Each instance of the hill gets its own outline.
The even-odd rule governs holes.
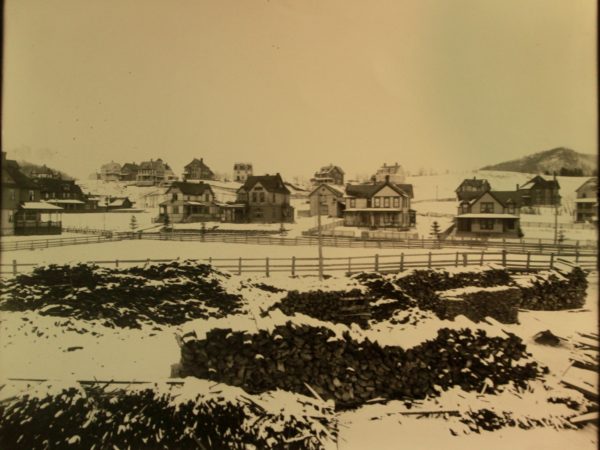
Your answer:
[[[585,154],[579,153],[571,149],[560,147],[549,150],[532,154],[521,158],[483,167],[479,170],[488,170],[505,171],[525,173],[554,174],[568,176],[590,176],[597,173],[597,159],[596,155]]]

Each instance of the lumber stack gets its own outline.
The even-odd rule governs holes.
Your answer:
[[[203,340],[186,335],[181,346],[181,375],[210,379],[241,387],[250,393],[258,393],[277,388],[309,395],[308,384],[324,398],[334,400],[338,408],[353,408],[379,396],[389,399],[419,399],[436,395],[452,386],[460,386],[465,390],[481,390],[485,385],[491,393],[500,385],[511,382],[524,387],[527,380],[537,376],[540,370],[535,362],[516,363],[529,356],[521,340],[512,334],[505,338],[487,336],[484,331],[440,329],[436,338],[406,350],[396,346],[381,347],[377,342],[353,340],[347,331],[338,339],[332,330],[322,327],[297,326],[289,322],[270,331],[261,330],[256,333],[233,332],[229,329],[212,329]]]
[[[456,289],[438,292],[440,302],[436,310],[439,317],[445,319],[453,319],[458,315],[463,315],[475,322],[480,322],[489,316],[500,322],[509,324],[518,322],[518,309],[521,299],[521,292],[517,287],[509,286],[498,286],[489,288],[475,287]]]
[[[0,282],[0,309],[13,311],[34,310],[41,314],[89,320],[100,319],[106,326],[117,327],[140,328],[143,323],[177,325],[196,318],[220,317],[237,312],[242,304],[242,297],[228,293],[220,283],[227,275],[216,271],[209,266],[191,262],[171,263],[121,269],[110,269],[88,264],[67,265],[36,268],[31,275],[22,275]]]
[[[514,283],[518,286],[521,291],[522,297],[520,307],[525,309],[538,310],[548,310],[548,311],[580,308],[585,304],[587,284],[586,274],[580,269],[576,267],[570,272],[565,274],[558,271],[541,271],[536,273],[524,275],[513,275]]]

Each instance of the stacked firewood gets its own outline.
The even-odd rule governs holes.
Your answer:
[[[507,338],[490,337],[483,331],[440,329],[436,338],[406,350],[396,346],[380,346],[377,342],[353,340],[347,331],[339,339],[330,329],[322,327],[297,326],[289,322],[270,331],[261,330],[254,334],[214,328],[201,340],[189,335],[183,338],[181,350],[181,375],[210,379],[241,387],[249,392],[256,393],[277,388],[309,395],[308,385],[324,398],[334,400],[338,408],[356,407],[374,398],[399,399],[421,399],[427,396],[437,396],[440,392],[453,386],[460,386],[465,390],[482,390],[485,386],[491,393],[500,385],[512,382],[523,387],[527,380],[537,376],[540,370],[535,362],[523,361],[521,365],[515,363],[529,356],[521,339],[511,334]]]
[[[152,388],[107,390],[107,385],[82,388],[78,385],[42,395],[19,395],[4,401],[0,410],[0,448],[16,450],[80,448],[85,449],[260,449],[303,449],[318,450],[334,447],[338,432],[333,405],[322,401],[288,395],[278,392],[265,394],[259,397],[249,395],[238,389],[220,385],[209,387],[207,383],[202,392],[186,396],[184,400],[176,399],[182,394],[177,390],[170,392],[161,392]]]
[[[42,267],[36,268],[31,275],[23,275],[0,283],[0,310],[35,310],[44,315],[70,317],[87,320],[101,319],[105,326],[139,328],[143,323],[158,324],[180,324],[195,318],[220,317],[238,311],[242,303],[241,296],[229,294],[221,285],[220,278],[227,276],[217,272],[209,266],[188,262],[172,263],[125,269],[109,269],[87,264]]]
[[[516,285],[520,288],[522,295],[520,307],[525,309],[540,310],[559,310],[580,308],[585,304],[587,284],[588,284],[585,272],[578,268],[574,268],[571,272],[565,274],[555,271],[544,271],[536,273],[524,275],[516,275],[513,277]]]
[[[499,287],[481,288],[476,287],[457,289],[439,292],[440,303],[435,312],[443,319],[452,319],[460,314],[465,316],[475,322],[480,322],[489,316],[503,323],[517,323],[518,319],[518,309],[521,299],[521,292],[518,288],[510,286],[497,286]]]

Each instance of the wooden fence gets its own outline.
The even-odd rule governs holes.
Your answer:
[[[568,254],[559,256],[553,254],[514,253],[503,250],[492,252],[454,252],[402,253],[395,255],[382,255],[338,257],[323,258],[324,273],[395,272],[413,268],[430,268],[480,266],[486,264],[496,264],[513,269],[569,269],[575,266],[590,270],[597,270],[597,256]],[[261,273],[268,277],[272,273],[287,273],[292,276],[309,273],[317,274],[319,269],[319,258],[293,257],[286,258],[215,258],[191,259],[200,263],[208,263],[214,267],[240,275],[247,273]],[[116,267],[125,267],[136,265],[171,262],[173,259],[158,259],[126,260],[126,259],[86,261],[88,263]],[[14,259],[10,264],[0,264],[0,273],[4,275],[15,275],[32,270],[38,264],[30,263],[19,263]]]

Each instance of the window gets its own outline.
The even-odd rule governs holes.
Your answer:
[[[264,192],[260,192],[259,195],[259,202],[263,203],[264,201],[265,203],[265,194]]]
[[[515,208],[513,204],[511,203],[510,202],[507,206],[508,213],[510,214],[514,214],[515,210]]]
[[[172,214],[179,214],[179,208],[177,205],[172,207]]]
[[[14,189],[10,189],[10,198],[11,200],[15,200],[15,191]]]
[[[494,203],[492,202],[482,202],[480,212],[483,213],[493,213],[494,211]]]
[[[463,213],[468,213],[468,206],[467,204],[463,204],[461,207],[462,213],[465,214]]]
[[[393,207],[395,208],[399,208],[400,206],[400,198],[398,197],[394,197],[393,200]]]
[[[480,228],[483,230],[493,230],[494,228],[494,219],[480,219]]]
[[[391,207],[390,206],[390,199],[389,197],[385,197],[384,200],[384,204],[383,206],[387,208]]]
[[[350,208],[355,208],[356,206],[356,199],[351,199],[350,198],[349,203]]]
[[[380,207],[380,199],[379,197],[375,197],[374,200],[374,207]]]
[[[210,201],[210,195],[211,194],[207,193],[205,195],[205,200],[206,202]]]
[[[255,203],[257,202],[257,194],[256,192],[252,192],[252,202]]]
[[[506,228],[509,230],[514,230],[515,226],[515,221],[513,220],[508,220],[506,223]]]
[[[178,195],[175,193],[172,194],[172,199],[173,201],[177,201],[178,199]]]
[[[30,190],[29,193],[29,199],[30,201],[34,201],[35,199],[35,194],[33,190]]]

